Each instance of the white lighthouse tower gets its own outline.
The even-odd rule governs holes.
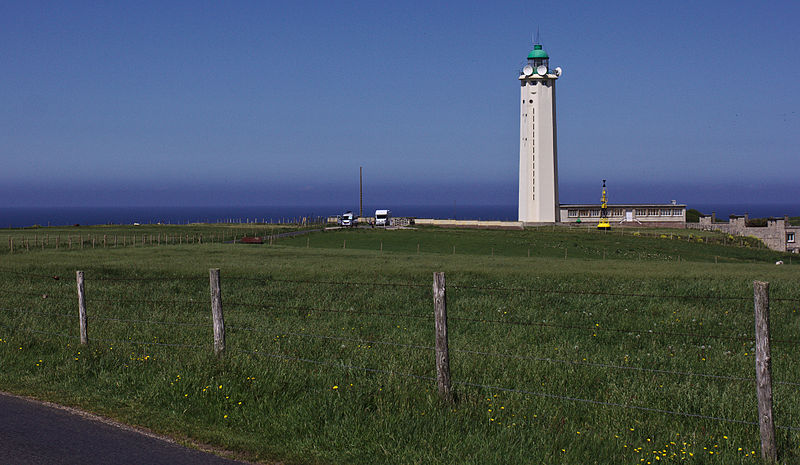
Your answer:
[[[534,44],[534,48],[528,56],[527,63],[518,79],[521,85],[519,197],[519,221],[526,223],[555,223],[560,221],[558,189],[555,83],[561,73],[561,68],[549,69],[549,57],[540,44]]]

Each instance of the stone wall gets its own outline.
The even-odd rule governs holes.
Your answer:
[[[800,245],[797,241],[793,242],[787,242],[788,233],[795,233],[795,239],[800,235],[800,227],[788,225],[788,218],[768,218],[766,226],[747,226],[748,215],[741,216],[731,216],[729,222],[725,223],[714,222],[715,218],[709,216],[701,217],[699,223],[695,224],[687,223],[687,228],[720,231],[733,235],[757,237],[771,250],[800,253]]]
[[[474,228],[481,229],[523,229],[523,222],[505,221],[491,221],[469,220],[451,220],[429,219],[421,219],[419,218],[414,220],[416,225],[430,225],[442,227]]]

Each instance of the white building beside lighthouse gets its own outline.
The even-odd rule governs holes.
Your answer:
[[[518,217],[522,223],[556,223],[560,221],[558,188],[555,83],[561,73],[560,67],[553,70],[549,69],[549,57],[540,44],[535,44],[519,77],[521,88],[520,127],[519,212]]]

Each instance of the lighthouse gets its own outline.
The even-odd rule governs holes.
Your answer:
[[[527,58],[527,62],[518,78],[521,88],[520,125],[520,154],[518,219],[524,223],[556,223],[560,221],[558,188],[555,82],[561,74],[561,68],[550,69],[548,55],[541,44],[536,43]]]

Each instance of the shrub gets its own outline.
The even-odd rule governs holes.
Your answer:
[[[688,209],[686,212],[686,222],[689,223],[698,223],[701,216],[706,216],[702,214],[702,213],[695,209]]]

